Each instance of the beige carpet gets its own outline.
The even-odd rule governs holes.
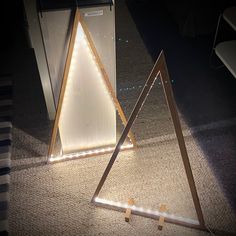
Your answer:
[[[143,235],[211,235],[207,233],[170,224],[165,224],[163,231],[158,231],[156,221],[151,219],[133,215],[130,223],[125,223],[123,213],[95,207],[90,202],[92,195],[109,159],[110,155],[93,158],[89,158],[47,165],[43,165],[43,158],[37,158],[17,160],[13,162],[14,168],[11,177],[10,231],[12,235]],[[167,203],[168,212],[196,219],[196,215],[192,203],[177,144],[173,135],[151,139],[142,140],[138,149],[124,152],[119,156],[102,190],[100,197],[116,201],[125,202],[129,197],[133,197],[137,205],[154,210],[158,208],[160,203]],[[206,223],[210,227],[217,230],[217,235],[227,235],[226,232],[236,233],[236,223],[235,216],[231,209],[206,161],[203,154],[191,135],[187,134],[185,138]]]

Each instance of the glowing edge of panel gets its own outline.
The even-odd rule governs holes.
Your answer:
[[[97,197],[91,202],[98,206],[106,208],[120,211],[124,212],[127,208],[132,210],[132,214],[138,215],[155,219],[159,219],[160,215],[164,217],[166,222],[171,223],[184,225],[185,226],[203,230],[207,230],[204,227],[200,226],[199,221],[197,220],[192,219],[174,215],[175,214],[164,213],[166,212],[160,212],[157,210],[146,209],[142,207],[139,207],[134,205],[130,206],[130,205],[118,202],[102,199]]]
[[[96,149],[80,152],[68,154],[56,156],[51,155],[51,156],[48,161],[51,162],[55,162],[64,160],[75,159],[83,157],[91,156],[95,155],[99,155],[109,153],[113,151],[114,151],[115,147],[108,147],[106,148]],[[121,150],[126,150],[131,149],[135,146],[132,144],[126,144],[128,145],[123,145],[121,146]]]

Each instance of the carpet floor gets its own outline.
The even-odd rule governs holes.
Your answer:
[[[110,155],[102,156],[46,165],[43,158],[29,158],[13,161],[13,171],[11,177],[10,227],[12,235],[137,235],[210,235],[207,233],[183,227],[166,223],[162,232],[157,230],[157,221],[139,216],[133,216],[130,223],[125,223],[123,213],[96,207],[89,202],[109,159]],[[167,203],[168,213],[196,219],[195,213],[175,136],[173,134],[138,141],[140,146],[135,150],[125,151],[120,154],[99,196],[106,199],[126,203],[128,198],[133,197],[137,205],[149,209],[158,210],[160,203]],[[213,128],[209,127],[200,127],[194,131],[184,131],[185,139],[205,219],[207,226],[216,230],[218,235],[230,235],[236,232],[236,217],[215,176],[210,167],[205,155],[191,133],[196,134]],[[203,142],[207,142],[209,146],[214,145],[219,136],[214,137],[204,137]]]

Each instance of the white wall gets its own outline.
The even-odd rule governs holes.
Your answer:
[[[27,20],[29,25],[29,33],[31,44],[34,49],[37,63],[41,80],[44,95],[48,113],[49,119],[53,120],[55,115],[55,108],[53,96],[52,91],[49,74],[46,58],[43,42],[38,17],[36,6],[36,0],[24,0],[24,4],[26,13]]]
[[[53,91],[54,96],[56,104],[57,104],[59,96],[62,79],[63,77],[64,69],[67,53],[71,31],[70,22],[73,21],[73,16],[70,10],[61,10],[57,11],[53,11],[43,12],[39,14],[39,18],[41,26],[46,52],[50,74]]]

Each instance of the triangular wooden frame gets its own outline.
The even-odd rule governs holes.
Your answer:
[[[61,112],[63,104],[64,96],[66,88],[69,73],[71,62],[73,52],[76,38],[77,29],[80,23],[81,25],[88,43],[90,49],[95,59],[97,65],[102,75],[103,80],[108,91],[110,95],[114,105],[117,111],[124,126],[127,124],[127,120],[122,109],[118,100],[111,84],[107,73],[104,67],[94,44],[87,27],[83,20],[81,16],[78,7],[76,10],[72,30],[65,66],[60,92],[55,118],[52,131],[50,143],[48,151],[47,160],[48,162],[57,161],[79,157],[78,153],[67,154],[67,155],[57,157],[53,157],[52,153],[56,142],[56,138],[58,133],[58,129]],[[110,148],[104,149],[104,148],[100,150],[96,150],[96,152],[89,151],[85,152],[80,156],[92,156],[101,154],[114,151]],[[134,147],[136,144],[135,138],[131,131],[128,131],[128,137],[132,143],[123,149],[128,149]]]
[[[120,211],[124,211],[128,208],[127,204],[123,204],[110,201],[104,199],[100,199],[98,196],[115,161],[119,153],[120,148],[128,134],[142,107],[158,76],[160,76],[164,91],[167,103],[172,119],[180,150],[184,166],[194,205],[197,215],[198,221],[190,219],[172,215],[173,214],[162,213],[159,211],[146,211],[142,208],[137,207],[133,206],[131,208],[133,214],[139,215],[156,219],[158,219],[162,216],[165,217],[165,221],[171,223],[182,225],[188,227],[204,230],[206,230],[204,219],[195,184],[185,143],[178,114],[174,98],[170,80],[166,63],[165,58],[163,51],[162,51],[159,56],[151,72],[131,114],[128,121],[126,126],[119,140],[108,164],[106,168],[94,194],[92,198],[92,202],[98,206]]]

